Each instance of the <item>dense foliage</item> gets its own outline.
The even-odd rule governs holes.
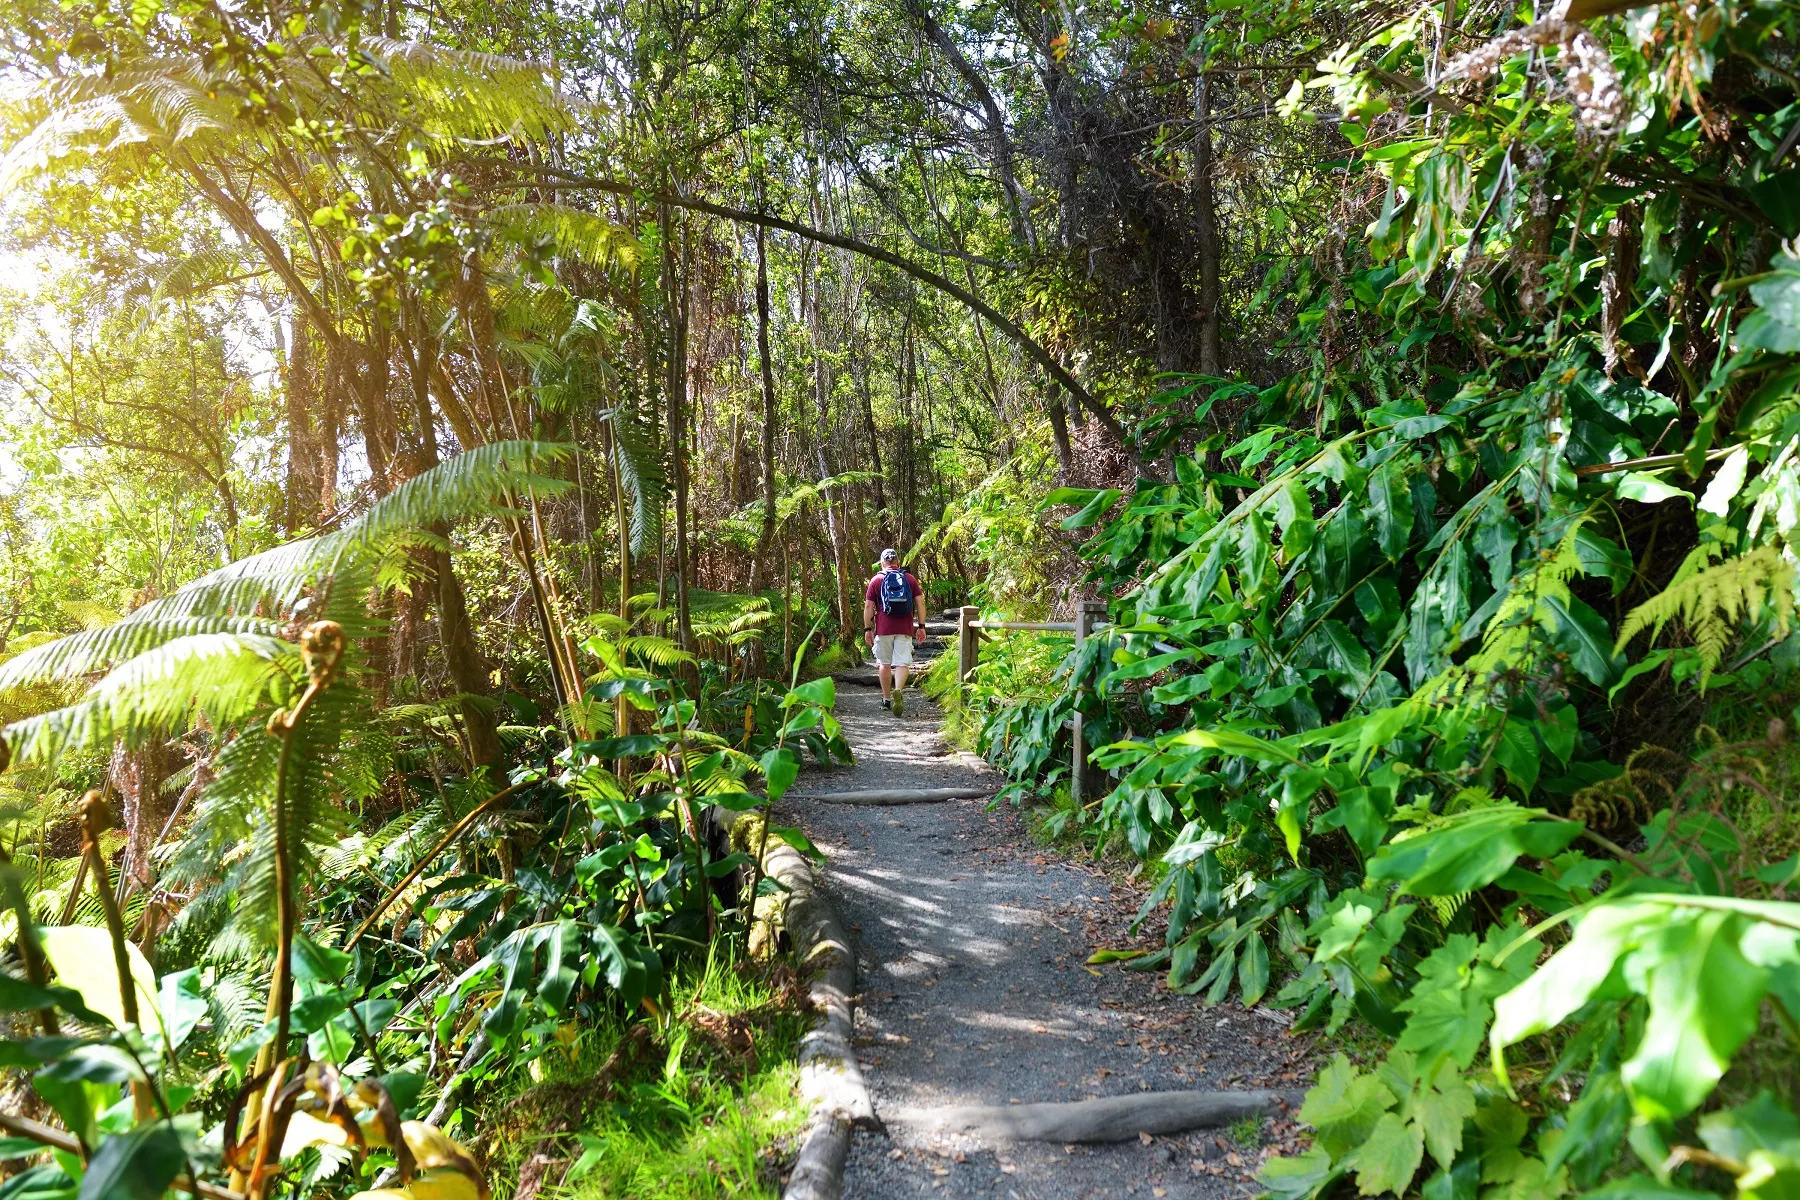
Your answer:
[[[1271,1005],[1351,1039],[1302,1111],[1315,1145],[1264,1174],[1276,1194],[1783,1194],[1798,1179],[1799,829],[1788,814],[1800,485],[1800,21],[1792,4],[1364,6],[1346,3],[749,5],[261,4],[8,0],[0,420],[0,659],[7,1106],[28,1114],[18,1195],[125,1195],[125,1178],[342,1195],[392,1168],[440,1189],[488,1185],[453,1135],[519,1167],[520,1195],[561,1180],[628,1192],[685,1154],[738,1163],[730,1187],[766,1188],[753,1147],[780,1123],[713,1129],[699,1109],[782,1088],[743,1065],[792,1036],[791,988],[721,966],[747,954],[765,838],[804,839],[745,813],[789,785],[800,754],[843,759],[822,672],[856,650],[865,567],[882,544],[905,548],[934,600],[1036,618],[1100,597],[1114,623],[1079,649],[1025,635],[995,642],[973,681],[932,676],[978,744],[1049,808],[1049,831],[1146,862],[1162,950],[1133,959],[1179,989]],[[1100,786],[1068,801],[1068,717],[1079,711]],[[569,1101],[543,1125],[516,1118],[527,1087]]]

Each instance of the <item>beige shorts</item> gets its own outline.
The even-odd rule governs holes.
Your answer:
[[[876,635],[873,645],[874,660],[879,664],[894,667],[910,665],[913,661],[913,638],[909,635],[890,635]]]

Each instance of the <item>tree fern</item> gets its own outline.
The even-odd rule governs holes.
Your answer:
[[[107,675],[76,704],[11,724],[3,733],[16,762],[48,764],[70,751],[100,749],[117,740],[131,746],[185,727],[197,710],[216,728],[235,727],[264,705],[283,702],[292,692],[300,675],[300,652],[292,643],[260,634],[209,633],[178,638],[139,655]]]
[[[630,528],[630,548],[634,555],[642,555],[655,540],[665,502],[667,487],[661,452],[651,431],[643,427],[627,409],[615,408],[602,414],[600,418],[609,425],[612,435],[613,460],[622,488],[631,501]]]
[[[1652,643],[1670,621],[1679,619],[1688,630],[1700,655],[1702,687],[1720,663],[1733,636],[1744,622],[1769,614],[1777,637],[1790,630],[1795,601],[1794,567],[1775,546],[1761,546],[1712,566],[1708,563],[1720,551],[1716,543],[1704,543],[1690,552],[1664,591],[1630,611],[1621,627],[1616,646],[1621,649],[1640,632],[1649,628]]]
[[[253,617],[152,617],[145,619],[128,618],[112,625],[64,637],[26,650],[0,665],[0,691],[77,678],[105,669],[177,638],[216,633],[276,635],[282,627],[278,621]]]
[[[498,55],[450,50],[420,43],[378,37],[364,39],[363,45],[383,61],[403,98],[412,124],[447,149],[460,149],[467,139],[489,140],[499,138],[541,141],[553,133],[573,131],[576,111],[592,107],[584,99],[555,89],[543,64]]]
[[[489,214],[498,240],[523,248],[529,248],[544,240],[553,241],[560,255],[580,261],[599,271],[630,270],[636,267],[641,257],[641,248],[629,230],[594,212],[561,204],[515,204],[495,207]]]

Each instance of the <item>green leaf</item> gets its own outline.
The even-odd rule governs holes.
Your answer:
[[[1409,543],[1414,520],[1412,495],[1410,485],[1397,460],[1389,460],[1371,475],[1368,482],[1368,496],[1373,509],[1377,542],[1385,556],[1391,561],[1398,561]]]
[[[1090,526],[1101,520],[1105,513],[1123,495],[1118,489],[1108,488],[1093,495],[1078,512],[1066,518],[1059,524],[1063,530],[1074,530]]]
[[[1238,965],[1238,980],[1241,1002],[1247,1009],[1260,1002],[1267,990],[1269,979],[1269,962],[1267,948],[1261,936],[1252,934],[1244,942]]]
[[[1495,1017],[1489,1038],[1497,1059],[1502,1048],[1553,1028],[1600,993],[1611,980],[1618,960],[1649,929],[1660,927],[1667,918],[1667,907],[1653,902],[1625,900],[1598,905],[1581,918],[1569,943],[1517,987],[1495,1001]]]
[[[1423,896],[1455,896],[1476,890],[1499,878],[1522,854],[1531,853],[1540,857],[1560,851],[1582,831],[1580,823],[1544,821],[1545,811],[1501,803],[1450,815],[1428,828],[1409,831],[1382,846],[1367,868],[1370,880],[1400,883],[1402,893]]]
[[[799,685],[788,692],[783,702],[784,707],[789,707],[799,704],[810,704],[831,708],[835,701],[835,682],[831,676],[823,676]]]
[[[1639,1114],[1657,1122],[1685,1116],[1703,1102],[1729,1067],[1731,1058],[1755,1030],[1768,980],[1768,971],[1747,961],[1738,945],[1745,919],[1733,913],[1685,910],[1670,914],[1654,945],[1646,945],[1635,957],[1655,956],[1648,978],[1650,1013],[1636,1052],[1622,1065],[1621,1074]]]
[[[1606,619],[1579,598],[1545,594],[1540,600],[1555,616],[1555,625],[1550,638],[1556,648],[1569,656],[1571,665],[1596,686],[1607,687],[1616,681],[1625,661],[1615,652],[1613,635]]]
[[[170,1123],[157,1122],[104,1138],[90,1162],[80,1184],[79,1200],[158,1200],[185,1164],[185,1156],[178,1133]]]
[[[826,856],[818,849],[801,829],[771,824],[768,828],[769,835],[777,838],[815,861],[824,862]]]
[[[56,1006],[90,1021],[105,1019],[88,1009],[77,992],[69,988],[52,985],[39,987],[5,972],[0,972],[0,1012],[20,1012]]]
[[[1455,1062],[1445,1058],[1437,1067],[1414,1103],[1414,1112],[1426,1147],[1440,1167],[1450,1168],[1462,1147],[1464,1122],[1474,1116],[1476,1109],[1476,1096]]]
[[[1425,1139],[1417,1126],[1407,1124],[1397,1113],[1389,1112],[1382,1115],[1356,1153],[1355,1160],[1358,1190],[1361,1195],[1372,1196],[1390,1192],[1403,1194],[1422,1162]]]
[[[784,747],[774,747],[764,753],[759,761],[767,783],[767,792],[771,801],[778,801],[792,785],[798,774],[800,763],[792,752]]]
[[[1164,748],[1187,746],[1248,758],[1258,762],[1303,765],[1291,752],[1278,744],[1251,735],[1228,730],[1208,729],[1191,729],[1163,741]]]
[[[1692,501],[1692,494],[1655,476],[1640,472],[1625,472],[1615,483],[1615,493],[1620,499],[1652,504],[1676,498]]]
[[[190,968],[164,975],[160,982],[160,1008],[168,1041],[168,1048],[172,1051],[178,1049],[208,1012],[208,1001],[202,989],[199,968]]]
[[[1506,770],[1509,782],[1518,788],[1523,796],[1529,797],[1535,785],[1539,772],[1539,754],[1536,737],[1531,722],[1520,719],[1511,719],[1503,726],[1494,747],[1494,760]]]
[[[1395,1104],[1395,1098],[1376,1076],[1358,1073],[1341,1052],[1320,1074],[1317,1082],[1306,1094],[1304,1103],[1298,1115],[1300,1121],[1315,1129],[1315,1143],[1336,1159],[1364,1143],[1382,1117]]]
[[[1273,1200],[1309,1200],[1320,1195],[1327,1187],[1344,1173],[1344,1167],[1333,1165],[1332,1156],[1319,1147],[1313,1147],[1298,1155],[1273,1157],[1266,1161],[1257,1177]]]
[[[575,750],[579,755],[596,757],[603,760],[646,756],[654,753],[665,747],[667,739],[659,735],[649,734],[634,734],[626,736],[589,740],[576,743]]]
[[[291,960],[294,977],[298,981],[330,985],[341,981],[353,962],[350,954],[323,946],[302,934],[297,934],[293,942]]]

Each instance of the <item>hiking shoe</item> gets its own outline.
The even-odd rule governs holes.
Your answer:
[[[891,701],[887,698],[884,697],[881,702],[881,707],[885,709],[891,709]]]
[[[904,712],[904,697],[902,691],[896,690],[892,699],[892,712],[897,717],[903,716]]]

